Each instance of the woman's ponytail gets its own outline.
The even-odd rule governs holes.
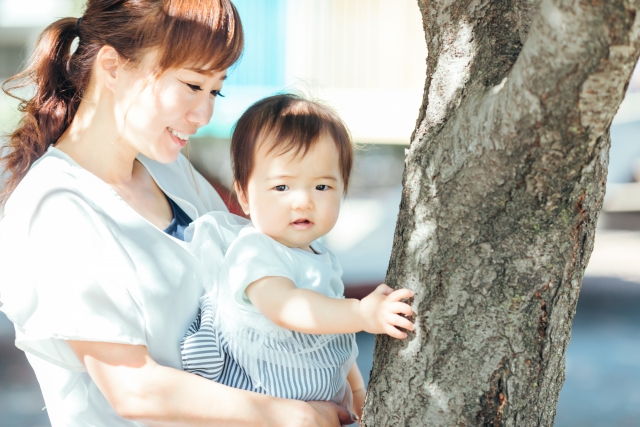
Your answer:
[[[55,22],[45,29],[39,38],[35,49],[27,68],[22,72],[6,81],[2,88],[6,94],[20,101],[19,110],[24,115],[17,129],[9,135],[8,149],[8,153],[1,158],[5,171],[10,176],[0,194],[0,205],[4,202],[27,172],[32,164],[45,153],[49,146],[57,141],[71,123],[79,104],[83,88],[78,88],[77,83],[85,80],[71,71],[71,48],[73,40],[77,37],[77,18],[65,18]],[[25,99],[16,94],[15,90],[33,88],[32,98]]]

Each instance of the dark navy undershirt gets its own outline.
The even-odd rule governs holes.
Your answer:
[[[168,196],[167,199],[171,207],[173,215],[173,218],[169,226],[163,231],[169,235],[184,242],[184,231],[193,220],[173,201]]]

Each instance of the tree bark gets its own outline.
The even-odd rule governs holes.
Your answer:
[[[583,275],[593,246],[596,224],[604,195],[610,143],[609,129],[640,53],[640,0],[419,0],[429,54],[424,99],[406,158],[403,193],[387,278],[390,287],[413,289],[416,330],[404,342],[378,335],[363,422],[368,427],[393,426],[553,426],[558,397],[565,377],[565,355]]]

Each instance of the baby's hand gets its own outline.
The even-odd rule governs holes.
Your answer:
[[[409,316],[414,315],[411,306],[399,300],[413,297],[414,293],[407,289],[393,290],[385,284],[381,284],[370,294],[361,300],[360,305],[360,311],[361,319],[364,331],[375,334],[385,333],[395,338],[402,339],[406,338],[407,334],[397,329],[396,326],[411,331],[415,330],[412,322],[399,314],[403,314]]]

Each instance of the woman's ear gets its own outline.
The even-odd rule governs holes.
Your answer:
[[[120,65],[120,57],[116,50],[112,46],[104,45],[97,54],[96,59],[96,71],[98,79],[102,84],[112,92],[115,91],[116,83],[116,78],[118,73],[118,69]]]
[[[245,215],[249,216],[250,214],[248,199],[245,193],[240,186],[237,181],[234,181],[234,187],[237,197],[239,203]]]

